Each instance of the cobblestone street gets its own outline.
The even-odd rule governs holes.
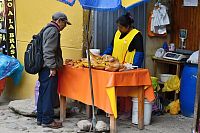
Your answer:
[[[59,133],[63,132],[68,133],[74,133],[78,131],[77,123],[79,120],[83,120],[87,117],[83,114],[76,114],[68,116],[63,124],[64,127],[59,129],[55,129],[45,128],[36,125],[36,119],[33,117],[26,117],[15,113],[10,109],[9,109],[7,105],[9,103],[0,103],[0,133],[28,133],[26,132],[35,133],[43,133],[47,132],[52,133]],[[152,116],[152,120],[151,125],[145,126],[145,130],[139,130],[135,125],[131,124],[131,120],[124,121],[120,120],[117,121],[117,125],[118,131],[120,133],[188,133],[191,131],[192,119],[190,118],[184,117],[181,115],[174,116],[167,114],[160,116]],[[104,120],[108,125],[109,123],[109,119],[103,116],[97,116],[97,120]]]

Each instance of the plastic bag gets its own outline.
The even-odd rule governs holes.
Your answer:
[[[178,76],[176,75],[172,76],[164,83],[164,89],[163,87],[162,92],[171,91],[176,91],[177,94],[180,90],[180,80]]]
[[[11,77],[14,81],[14,82],[15,85],[19,84],[20,81],[22,76],[23,68],[23,67],[17,59],[4,54],[0,53],[0,80],[7,77]]]
[[[156,77],[151,77],[152,85],[155,91],[159,91],[160,89],[160,87],[158,83],[158,78]]]
[[[187,63],[199,64],[198,63],[199,51],[197,51],[193,53],[189,58],[188,60],[187,58]]]
[[[166,111],[168,112],[169,110],[170,114],[175,115],[177,115],[179,113],[180,109],[180,104],[179,100],[179,99],[172,102],[166,107]]]

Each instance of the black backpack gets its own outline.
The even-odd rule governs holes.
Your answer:
[[[50,27],[54,27],[54,25],[49,25],[47,26],[40,31],[37,35],[33,35],[32,39],[28,45],[27,44],[27,48],[24,55],[24,61],[25,71],[30,74],[36,74],[42,69],[44,61],[43,58],[43,50],[42,46],[43,40],[43,33],[46,29]]]

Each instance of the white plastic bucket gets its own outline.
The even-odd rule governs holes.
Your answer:
[[[95,55],[100,55],[100,49],[90,49],[90,52]],[[86,50],[86,57],[87,55],[87,48]]]
[[[168,79],[172,76],[174,75],[170,74],[160,74],[160,80],[163,82],[167,82]]]
[[[152,103],[147,101],[145,98],[144,105],[144,125],[149,125],[151,120],[152,107]],[[132,100],[133,104],[132,111],[132,123],[134,124],[138,124],[138,98],[133,98]]]

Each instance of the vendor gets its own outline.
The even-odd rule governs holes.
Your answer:
[[[103,54],[105,55],[106,54],[111,55],[119,60],[120,63],[130,63],[136,66],[141,67],[143,62],[144,57],[143,42],[143,38],[141,32],[134,27],[133,25],[134,21],[130,13],[126,13],[125,15],[120,16],[117,20],[117,24],[118,28],[117,32],[116,32],[111,44],[104,52]]]
[[[126,14],[119,17],[116,22],[118,27],[118,30],[117,30],[110,46],[105,50],[103,54],[106,55],[106,54],[111,55],[119,60],[120,63],[129,63],[139,67],[141,67],[143,62],[144,57],[143,42],[143,38],[141,32],[138,30],[133,26],[134,22],[134,21],[130,13],[126,13]],[[119,113],[121,113],[125,114],[125,117],[129,117],[131,114],[131,110],[132,106],[131,98],[120,98],[119,103],[120,101],[120,109]]]

